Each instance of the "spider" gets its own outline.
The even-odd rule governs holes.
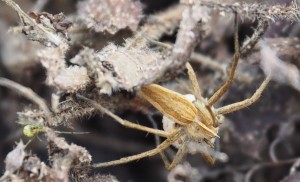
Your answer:
[[[131,156],[108,162],[93,164],[93,167],[104,167],[126,163],[143,158],[160,154],[165,164],[166,168],[170,170],[178,164],[186,153],[191,153],[195,152],[193,148],[201,146],[207,146],[198,151],[209,164],[213,164],[215,160],[211,155],[209,149],[214,149],[214,142],[218,134],[218,130],[223,121],[223,115],[245,108],[257,101],[266,87],[270,80],[270,75],[264,80],[260,86],[251,97],[242,101],[218,108],[214,108],[213,105],[228,91],[232,84],[239,58],[238,28],[237,21],[237,15],[235,15],[235,24],[234,47],[235,51],[232,64],[226,81],[209,99],[205,99],[201,94],[201,90],[197,81],[195,73],[193,69],[189,63],[186,64],[189,78],[191,82],[195,98],[189,99],[185,96],[155,84],[148,85],[141,88],[141,92],[144,98],[149,102],[164,115],[164,130],[161,130],[147,127],[124,120],[92,100],[78,94],[77,97],[86,101],[93,105],[97,109],[107,114],[123,125],[127,127],[143,131],[167,138],[155,148],[145,152]],[[172,162],[169,162],[163,151],[172,145],[179,149],[178,150]]]

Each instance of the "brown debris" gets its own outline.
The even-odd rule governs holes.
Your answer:
[[[68,181],[68,173],[63,173],[60,169],[56,168],[55,167],[51,168],[43,163],[44,162],[41,162],[39,158],[26,152],[25,151],[25,147],[23,143],[19,142],[16,148],[7,155],[6,162],[6,170],[5,174],[1,177],[1,180],[6,181],[23,181],[23,179],[26,179],[26,181],[44,181],[48,182],[53,181]]]
[[[35,19],[36,22],[40,24],[42,23],[42,24],[50,29],[54,29],[56,32],[60,32],[66,39],[70,41],[71,40],[68,34],[67,30],[72,24],[73,23],[65,19],[66,18],[64,14],[62,13],[58,13],[60,14],[53,15],[49,13],[45,12],[40,13],[30,12],[29,15],[31,18]],[[52,27],[51,25],[52,23]]]

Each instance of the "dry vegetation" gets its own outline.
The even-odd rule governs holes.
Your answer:
[[[274,181],[291,182],[300,180],[299,163],[300,109],[300,55],[299,26],[300,9],[297,1],[276,0],[263,2],[226,0],[222,1],[181,0],[180,2],[168,0],[157,3],[153,1],[115,0],[97,0],[73,1],[24,0],[15,2],[11,0],[0,0],[0,133],[2,138],[0,143],[2,176],[0,181],[164,181],[238,181]],[[119,166],[104,168],[93,168],[92,164],[113,160],[149,150],[159,144],[161,138],[122,126],[106,115],[110,111],[129,121],[155,129],[162,129],[162,115],[146,102],[139,91],[141,87],[155,82],[182,94],[191,93],[185,67],[186,62],[190,62],[195,70],[204,96],[209,97],[217,90],[226,79],[233,55],[234,14],[239,20],[240,60],[233,85],[216,107],[227,105],[250,97],[260,85],[266,75],[271,75],[272,81],[258,102],[247,108],[227,116],[219,130],[215,149],[208,152],[220,160],[213,166],[208,166],[199,155],[188,155],[171,171],[166,170],[159,155]],[[175,146],[165,152],[170,156],[174,156]]]

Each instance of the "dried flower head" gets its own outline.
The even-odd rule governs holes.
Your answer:
[[[93,28],[97,32],[102,32],[107,31],[112,34],[115,34],[119,30],[128,27],[132,30],[136,30],[139,23],[142,17],[142,7],[141,3],[137,1],[127,0],[86,0],[88,1],[78,2],[78,13],[84,23],[88,28]]]
[[[29,16],[35,19],[37,23],[41,23],[42,24],[50,30],[58,32],[62,34],[62,36],[68,40],[70,40],[67,30],[72,24],[70,21],[66,20],[65,14],[61,13],[53,15],[49,13],[45,12],[40,13],[30,12]]]
[[[54,82],[58,85],[59,85],[61,90],[64,90],[68,92],[76,92],[77,90],[84,89],[88,84],[90,81],[89,77],[88,76],[87,69],[84,67],[74,66],[70,66],[63,70],[55,77]]]
[[[41,59],[41,62],[43,66],[47,69],[47,81],[48,85],[54,86],[56,89],[67,92],[74,92],[81,89],[85,88],[90,82],[86,68],[77,66],[73,66],[67,67],[65,63],[65,54],[66,48],[64,47],[58,47],[56,48],[48,48],[41,51],[38,54]]]
[[[100,88],[100,93],[111,94],[115,90],[123,89],[129,91],[143,84],[147,81],[151,80],[151,76],[157,74],[161,74],[164,65],[169,63],[168,61],[163,59],[162,55],[149,49],[140,49],[134,48],[118,47],[114,44],[110,44],[103,49],[97,53],[90,49],[86,48],[70,61],[81,66],[85,66],[88,70],[89,76],[93,78],[95,82],[96,87]]]

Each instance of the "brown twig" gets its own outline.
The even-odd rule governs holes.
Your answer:
[[[45,101],[39,96],[29,88],[27,87],[25,87],[17,83],[12,81],[5,78],[1,78],[0,76],[0,85],[8,88],[13,90],[30,100],[34,103],[36,103],[44,112],[46,117],[50,118],[52,114],[47,105]]]
[[[255,172],[264,167],[280,166],[281,165],[287,164],[291,164],[300,159],[298,158],[292,158],[294,159],[290,159],[274,162],[269,162],[258,164],[252,167],[247,173],[245,177],[245,182],[252,182],[251,179],[253,176]]]
[[[24,26],[25,25],[28,23],[32,26],[38,29],[41,33],[45,35],[50,42],[57,46],[64,44],[65,44],[63,40],[58,36],[51,32],[45,29],[42,25],[38,24],[35,20],[30,17],[20,8],[18,4],[11,0],[1,0],[4,2],[10,7],[16,11],[20,19]]]
[[[216,60],[211,59],[211,58],[200,53],[198,53],[194,52],[191,56],[191,61],[193,61],[201,64],[212,69],[220,72],[225,75],[227,74],[226,71],[226,65],[221,64]]]
[[[244,42],[240,50],[240,53],[242,57],[245,57],[253,48],[257,43],[259,40],[264,34],[267,30],[269,26],[269,24],[268,20],[262,20],[262,19],[258,21],[258,25],[251,37],[249,38],[245,41]]]

